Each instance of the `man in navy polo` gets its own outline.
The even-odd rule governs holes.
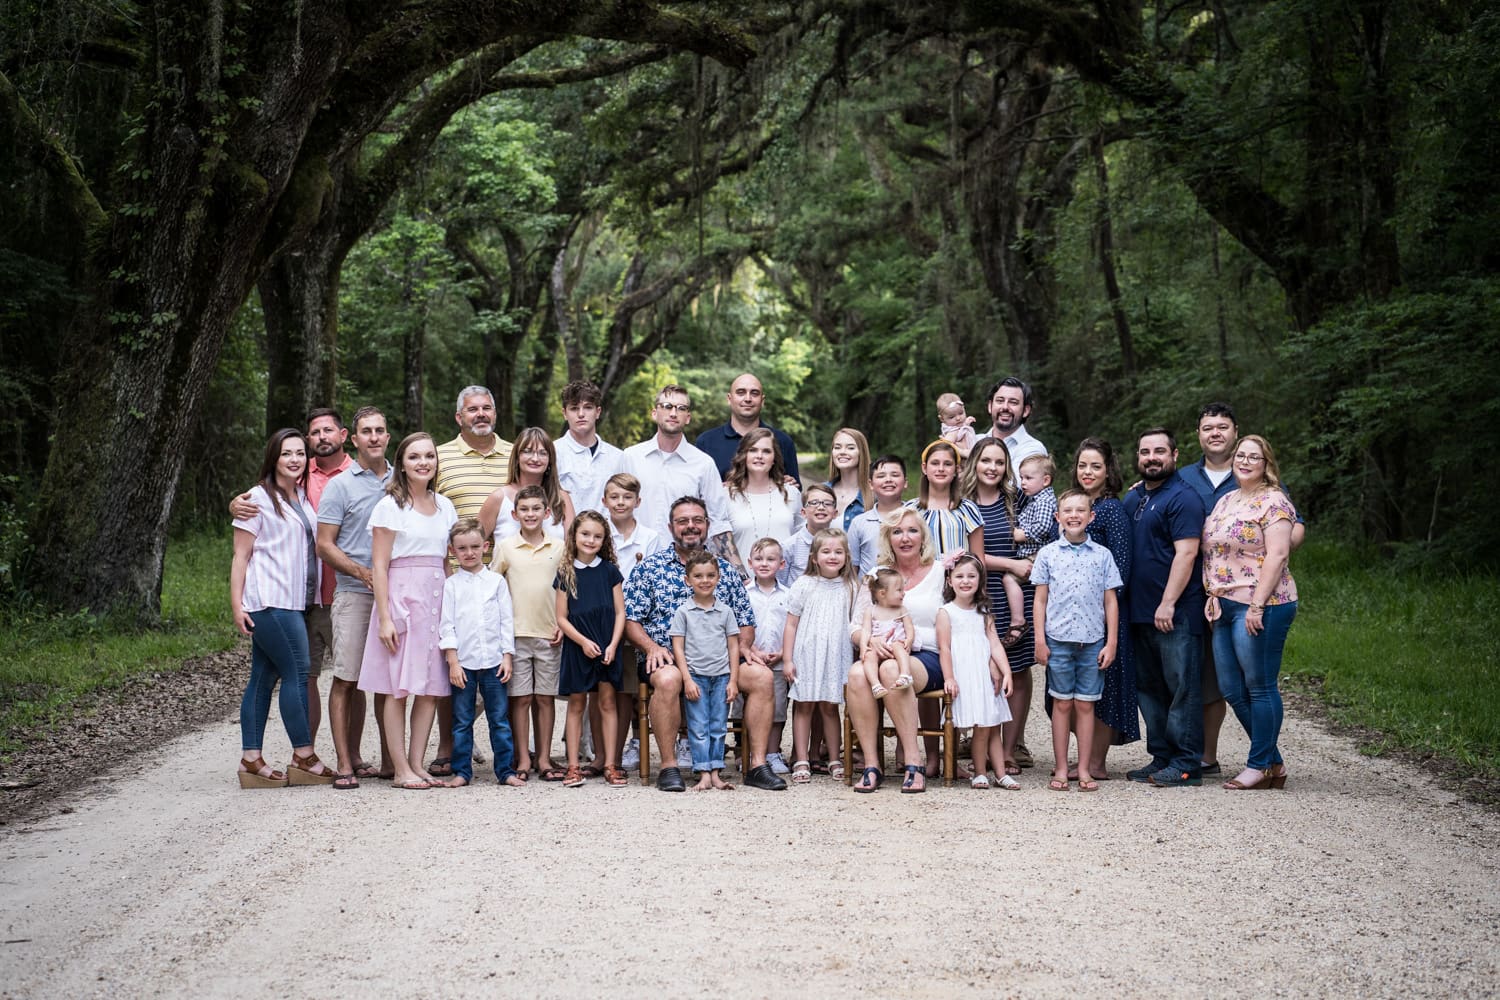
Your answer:
[[[735,454],[744,435],[757,427],[763,427],[773,431],[787,476],[800,482],[796,448],[790,435],[765,423],[761,418],[765,397],[761,382],[752,374],[744,373],[734,380],[726,397],[730,408],[730,420],[726,423],[706,430],[697,437],[694,445],[714,459],[721,479],[728,474]]]
[[[1126,591],[1136,662],[1139,700],[1152,761],[1128,773],[1129,779],[1166,787],[1201,784],[1203,740],[1201,686],[1202,635],[1206,624],[1199,552],[1205,514],[1201,499],[1176,471],[1177,451],[1175,437],[1167,428],[1151,428],[1140,435],[1135,458],[1141,481],[1127,493],[1123,504],[1133,526],[1132,564]]]

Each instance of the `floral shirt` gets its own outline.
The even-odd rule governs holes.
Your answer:
[[[1296,522],[1296,513],[1286,495],[1277,488],[1267,488],[1251,494],[1236,489],[1220,498],[1205,522],[1203,538],[1203,580],[1205,588],[1211,595],[1245,603],[1252,601],[1266,553],[1265,528],[1278,521]],[[1281,604],[1297,601],[1297,591],[1288,566],[1283,566],[1280,579],[1266,603]]]
[[[639,563],[624,586],[627,619],[638,622],[653,641],[667,649],[671,649],[670,628],[675,611],[693,598],[684,567],[674,546],[669,545]],[[716,599],[733,613],[739,627],[756,627],[756,618],[739,572],[721,557],[719,561],[720,578],[715,590]]]

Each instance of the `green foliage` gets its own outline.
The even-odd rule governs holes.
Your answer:
[[[168,545],[162,595],[163,624],[151,630],[128,628],[85,612],[62,616],[31,605],[12,605],[0,611],[0,754],[16,750],[18,732],[43,725],[61,724],[72,718],[79,703],[97,691],[107,690],[142,672],[180,670],[187,658],[231,648],[238,639],[229,613],[228,592],[229,539],[222,531],[195,533]]]
[[[1492,779],[1500,774],[1500,636],[1492,625],[1500,613],[1500,580],[1487,573],[1436,578],[1431,572],[1392,571],[1374,551],[1311,542],[1292,557],[1299,590],[1299,612],[1288,639],[1284,673],[1292,686],[1316,677],[1317,690],[1337,721],[1374,731],[1366,747],[1370,753],[1395,748],[1443,757]]]
[[[1363,528],[1374,541],[1391,543],[1403,560],[1436,566],[1492,564],[1500,536],[1489,502],[1500,488],[1500,473],[1491,462],[1476,461],[1477,436],[1490,435],[1500,416],[1494,373],[1500,366],[1500,279],[1454,279],[1430,291],[1402,291],[1385,301],[1348,309],[1287,342],[1283,354],[1288,371],[1295,373],[1294,398],[1316,399],[1309,447],[1323,462],[1306,473],[1327,508]]]

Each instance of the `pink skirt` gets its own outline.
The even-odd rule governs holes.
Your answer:
[[[418,695],[448,696],[452,692],[439,644],[438,634],[444,579],[444,560],[440,557],[404,557],[390,561],[388,604],[390,617],[397,631],[397,648],[392,654],[380,640],[378,611],[371,616],[358,685],[359,690],[399,697]]]

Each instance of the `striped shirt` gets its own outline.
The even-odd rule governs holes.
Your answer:
[[[438,472],[433,488],[452,502],[459,518],[477,517],[481,507],[494,489],[505,485],[508,481],[508,466],[512,448],[512,444],[496,436],[494,448],[487,452],[480,452],[473,448],[461,436],[437,446]]]
[[[262,485],[257,485],[249,492],[258,512],[251,518],[233,520],[233,527],[254,535],[254,544],[246,572],[242,598],[242,611],[253,612],[274,608],[289,610],[305,610],[307,603],[308,526],[316,524],[316,512],[303,494],[299,492],[298,500],[306,517],[306,524],[284,501],[281,505],[281,517],[277,516],[270,496]]]

